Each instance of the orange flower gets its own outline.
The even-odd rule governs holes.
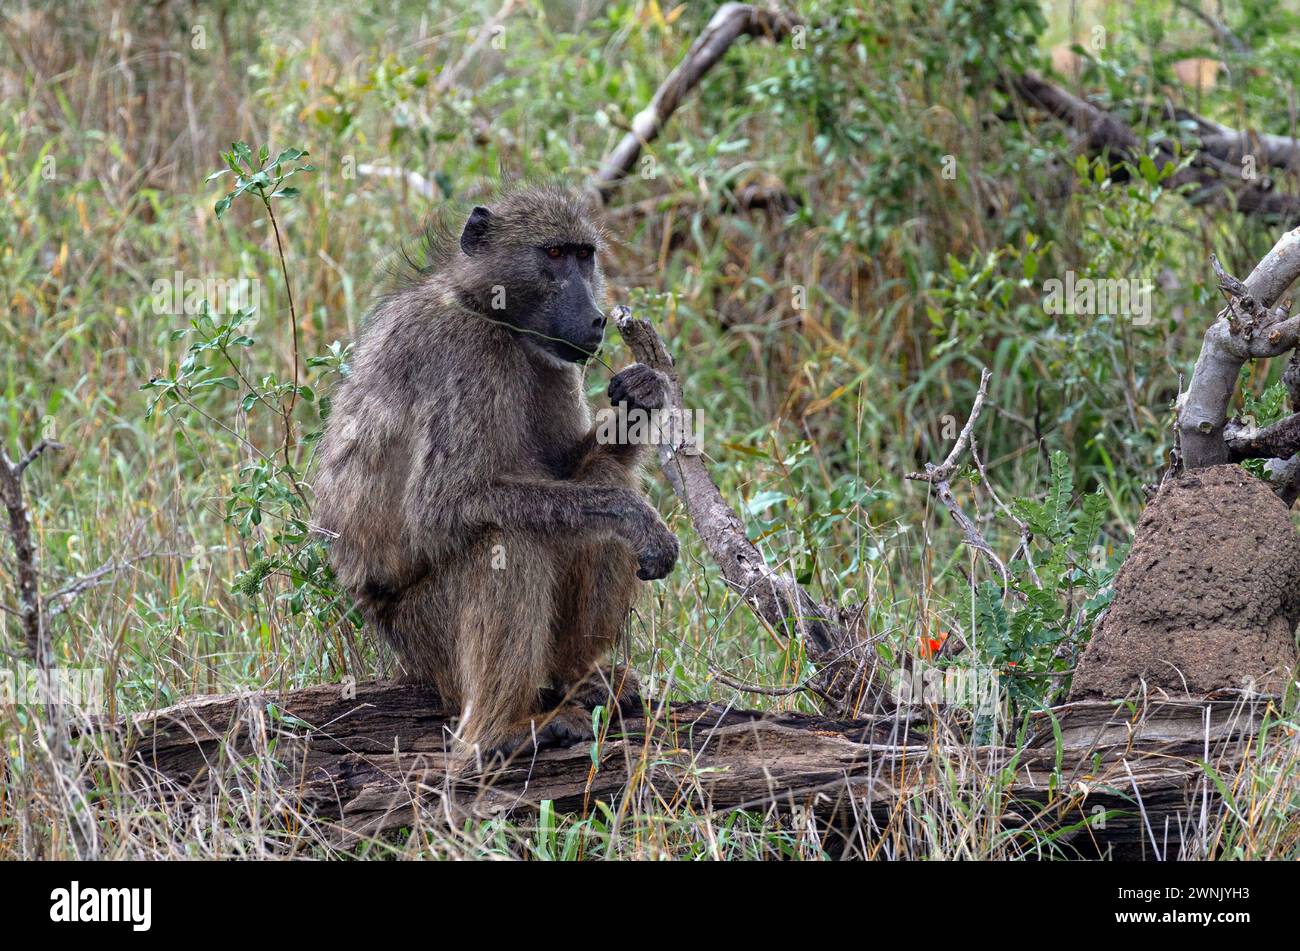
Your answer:
[[[949,633],[941,631],[938,637],[921,636],[919,639],[920,656],[927,659],[936,656],[941,649],[948,636]]]

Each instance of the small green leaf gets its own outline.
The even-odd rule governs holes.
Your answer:
[[[1159,173],[1152,159],[1146,155],[1142,155],[1139,160],[1139,171],[1144,180],[1151,185],[1156,185],[1159,181]]]
[[[768,508],[781,502],[788,500],[789,496],[784,493],[771,490],[760,492],[746,504],[746,511],[752,515],[756,515]]]

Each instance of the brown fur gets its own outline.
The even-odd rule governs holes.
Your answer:
[[[338,394],[321,451],[316,519],[331,537],[330,557],[340,583],[354,596],[369,626],[393,646],[408,676],[432,686],[462,709],[462,739],[485,750],[509,750],[533,737],[565,742],[589,732],[590,715],[570,706],[543,720],[545,701],[568,695],[591,702],[604,693],[601,666],[619,637],[637,592],[637,578],[663,577],[676,559],[677,542],[639,492],[638,446],[599,443],[583,391],[581,367],[547,349],[604,327],[597,303],[604,292],[597,256],[602,241],[581,200],[564,189],[545,187],[514,191],[470,216],[458,249],[448,234],[433,233],[428,264],[380,300],[367,321],[349,379]],[[628,408],[656,409],[667,390],[663,376],[636,364],[614,377],[610,393]],[[585,258],[550,261],[544,249],[557,246],[597,249]],[[625,695],[636,693],[635,679],[621,677]]]

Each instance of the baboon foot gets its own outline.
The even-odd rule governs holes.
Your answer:
[[[484,755],[483,761],[485,765],[513,760],[517,761],[531,756],[533,752],[546,749],[567,747],[593,738],[590,713],[572,703],[557,708],[520,722]]]
[[[602,705],[608,710],[616,709],[625,716],[641,715],[644,711],[639,679],[630,668],[620,665],[605,667],[592,672],[581,683],[559,692],[571,703],[588,710]]]

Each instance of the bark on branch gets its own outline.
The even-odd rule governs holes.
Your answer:
[[[793,632],[804,644],[809,657],[821,668],[817,689],[840,709],[852,712],[871,709],[884,700],[882,687],[874,682],[874,666],[869,646],[859,642],[835,618],[835,613],[815,600],[791,575],[773,569],[746,535],[742,522],[722,496],[707,469],[699,447],[682,441],[659,444],[661,465],[673,489],[682,500],[697,533],[725,579],[762,621],[781,633]],[[680,419],[684,411],[681,384],[663,341],[648,320],[635,318],[627,307],[618,307],[614,314],[616,325],[636,360],[664,373],[671,380],[671,405],[667,408],[670,418]]]
[[[1200,204],[1211,203],[1247,214],[1281,220],[1290,227],[1300,221],[1300,197],[1274,191],[1265,179],[1244,180],[1240,163],[1232,160],[1233,151],[1225,145],[1233,131],[1220,126],[1220,131],[1209,136],[1213,147],[1197,150],[1188,167],[1178,170],[1167,182],[1167,187],[1191,186],[1190,201]],[[1065,122],[1082,135],[1084,148],[1091,155],[1106,153],[1134,164],[1153,148],[1122,119],[1058,86],[1032,70],[1007,79],[1007,85],[1022,101]],[[1178,152],[1172,140],[1163,139],[1154,143],[1158,164],[1178,161]],[[1276,141],[1277,154],[1282,155],[1283,142]]]
[[[31,536],[31,525],[21,480],[27,467],[45,451],[63,449],[61,444],[48,440],[43,440],[16,461],[11,461],[4,451],[0,449],[0,498],[7,510],[10,536],[15,550],[18,611],[28,657],[39,669],[45,670],[52,666],[52,649],[45,628],[39,586],[38,555]]]
[[[605,202],[614,186],[632,169],[643,147],[658,137],[663,127],[687,95],[739,37],[746,35],[766,36],[779,40],[800,23],[796,18],[780,11],[739,3],[726,3],[720,7],[678,65],[663,82],[647,107],[634,117],[631,129],[601,163],[592,185]]]
[[[1178,422],[1182,466],[1191,469],[1229,462],[1231,452],[1224,438],[1228,409],[1242,368],[1247,359],[1274,357],[1294,349],[1300,339],[1300,317],[1285,317],[1285,309],[1274,311],[1273,307],[1300,274],[1300,228],[1285,233],[1242,283],[1230,278],[1213,262],[1230,301],[1206,333],[1201,351],[1179,411]]]
[[[1244,130],[1237,130],[1215,123],[1213,131],[1200,135],[1201,148],[1224,162],[1236,167],[1240,171],[1243,167],[1243,160],[1249,156],[1254,158],[1257,168],[1268,167],[1287,169],[1300,167],[1300,141],[1288,136]]]
[[[1300,452],[1300,413],[1297,413],[1261,429],[1248,429],[1233,421],[1229,421],[1225,427],[1225,440],[1228,448],[1230,461],[1237,462],[1249,459],[1287,459]]]
[[[25,650],[29,659],[41,670],[51,668],[53,649],[47,626],[50,619],[62,613],[76,596],[102,583],[115,573],[152,555],[150,551],[130,558],[111,561],[85,575],[70,579],[52,593],[42,596],[40,588],[39,554],[32,539],[31,524],[22,477],[29,466],[45,452],[62,450],[65,446],[51,440],[43,440],[14,462],[0,449],[0,503],[7,509],[9,534],[15,550],[15,578],[17,583],[18,607],[15,611],[0,603],[0,609],[17,616],[23,632]]]
[[[961,529],[966,543],[982,554],[999,573],[1005,590],[1009,582],[1009,575],[1005,565],[997,555],[974,523],[961,507],[951,489],[949,481],[953,473],[972,441],[974,427],[982,411],[991,377],[990,371],[986,368],[982,370],[980,385],[968,418],[947,458],[940,464],[927,463],[925,472],[914,472],[906,474],[905,479],[928,483],[936,497],[944,506]]]
[[[1241,173],[1245,168],[1244,159],[1253,157],[1256,169],[1267,167],[1286,169],[1300,167],[1300,141],[1292,136],[1260,132],[1252,129],[1236,129],[1200,115],[1166,100],[1165,113],[1173,122],[1194,124],[1199,150],[1207,153]]]

